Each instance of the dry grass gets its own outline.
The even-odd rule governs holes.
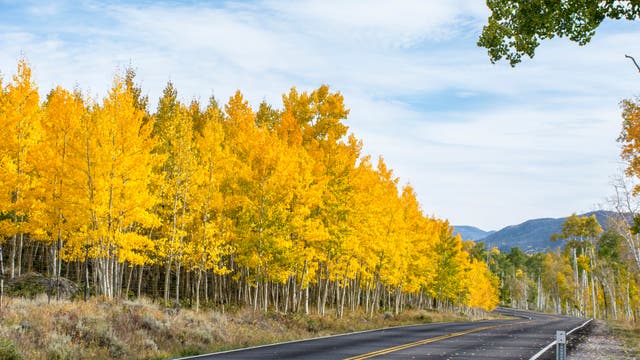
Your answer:
[[[227,349],[369,329],[407,324],[445,321],[468,320],[463,314],[445,314],[427,311],[407,311],[396,317],[382,314],[371,319],[361,313],[353,313],[341,319],[332,316],[268,313],[255,313],[249,309],[242,309],[231,314],[208,310],[197,313],[191,310],[177,311],[166,309],[145,299],[134,301],[108,301],[101,299],[93,299],[89,302],[75,301],[63,301],[47,303],[46,297],[38,297],[33,300],[10,298],[6,301],[0,323],[0,359],[160,359],[199,354]]]
[[[636,323],[620,321],[609,321],[608,324],[614,336],[622,342],[625,348],[625,351],[631,355],[635,358],[640,358],[640,324]]]

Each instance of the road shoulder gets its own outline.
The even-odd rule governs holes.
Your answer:
[[[570,359],[590,360],[595,359],[636,359],[635,355],[629,353],[618,339],[613,335],[611,330],[605,322],[601,320],[596,320],[589,335],[568,354],[567,358]]]

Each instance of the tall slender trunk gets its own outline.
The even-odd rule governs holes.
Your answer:
[[[305,289],[305,314],[308,315],[309,315],[309,289],[308,285]]]
[[[143,273],[144,269],[144,265],[139,265],[139,269],[137,279],[137,290],[136,295],[138,299],[141,297],[141,290]]]
[[[56,299],[60,301],[60,284],[61,262],[60,256],[61,248],[61,241],[60,234],[59,232],[58,237],[56,243],[56,256],[57,260],[55,272],[56,280]]]
[[[264,285],[264,290],[263,288],[264,296],[264,312],[267,313],[268,311],[268,296],[269,282],[265,280]]]
[[[402,292],[401,290],[401,286],[400,285],[397,289],[396,287],[395,302],[395,314],[396,316],[399,314],[400,310],[400,300]]]
[[[89,278],[89,263],[88,252],[89,248],[90,247],[86,246],[85,253],[85,259],[84,263],[85,273],[85,282],[84,301],[88,301],[89,293],[89,285],[90,287]]]
[[[258,299],[260,283],[257,278],[257,275],[256,277],[256,284],[253,301],[254,312],[257,312],[258,306]]]
[[[346,291],[347,288],[346,283],[345,284],[343,284],[342,291],[342,293],[340,301],[340,308],[339,317],[342,318],[344,314],[344,307],[345,303]],[[345,281],[346,282],[346,279],[345,280]],[[346,275],[345,277],[346,278]]]
[[[175,300],[176,304],[179,304],[180,300],[180,281],[181,267],[181,263],[178,259],[178,261],[176,261],[176,276],[175,295]]]
[[[196,312],[199,312],[200,300],[200,286],[202,278],[202,270],[200,269],[198,269],[198,275],[196,283],[196,291],[195,289],[196,295]]]
[[[22,258],[23,246],[24,238],[24,234],[25,233],[21,232],[18,246],[17,263],[17,275],[20,276],[21,274]]]
[[[13,279],[15,276],[15,267],[17,240],[17,233],[12,236],[11,248],[10,257],[10,279]],[[14,222],[17,222],[17,218],[18,217],[14,216]]]
[[[327,299],[328,297],[329,287],[329,283],[328,268],[325,269],[326,275],[326,279],[324,285],[324,289],[322,299],[321,310],[320,314],[323,316],[325,315],[325,311]]]
[[[132,281],[134,270],[135,272],[135,267],[134,265],[130,265],[129,267],[130,269],[126,287],[125,296],[127,299],[129,296],[130,286]],[[125,269],[126,268],[123,263],[123,269]]]
[[[168,259],[165,266],[165,270],[164,291],[164,299],[165,307],[169,306],[170,290],[171,270],[172,262],[172,258],[173,258],[171,254],[169,254]]]
[[[3,302],[4,293],[4,281],[5,273],[4,269],[3,252],[3,248],[1,244],[0,245],[0,315],[3,315],[4,305],[3,307],[4,301]]]

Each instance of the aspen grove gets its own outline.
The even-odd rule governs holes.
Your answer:
[[[343,315],[346,311],[399,312],[404,308],[494,309],[498,301],[497,279],[483,261],[472,258],[446,221],[424,214],[411,185],[402,185],[382,158],[375,160],[361,153],[362,145],[344,123],[349,113],[341,94],[323,85],[311,92],[290,91],[282,96],[282,109],[263,102],[254,110],[238,90],[222,107],[212,97],[207,104],[180,102],[174,84],[168,83],[153,114],[131,68],[115,79],[105,99],[89,99],[78,90],[70,91],[57,87],[41,100],[27,61],[21,59],[12,80],[0,79],[0,128],[4,136],[0,144],[0,257],[3,279],[10,279],[31,271],[44,272],[52,281],[64,277],[81,285],[85,296],[98,295],[109,299],[147,296],[171,306],[251,307],[257,311],[296,312]]]

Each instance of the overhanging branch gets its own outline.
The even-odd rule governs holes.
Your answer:
[[[640,67],[636,61],[633,57],[625,54],[625,57],[631,59],[638,70],[640,73]]]

